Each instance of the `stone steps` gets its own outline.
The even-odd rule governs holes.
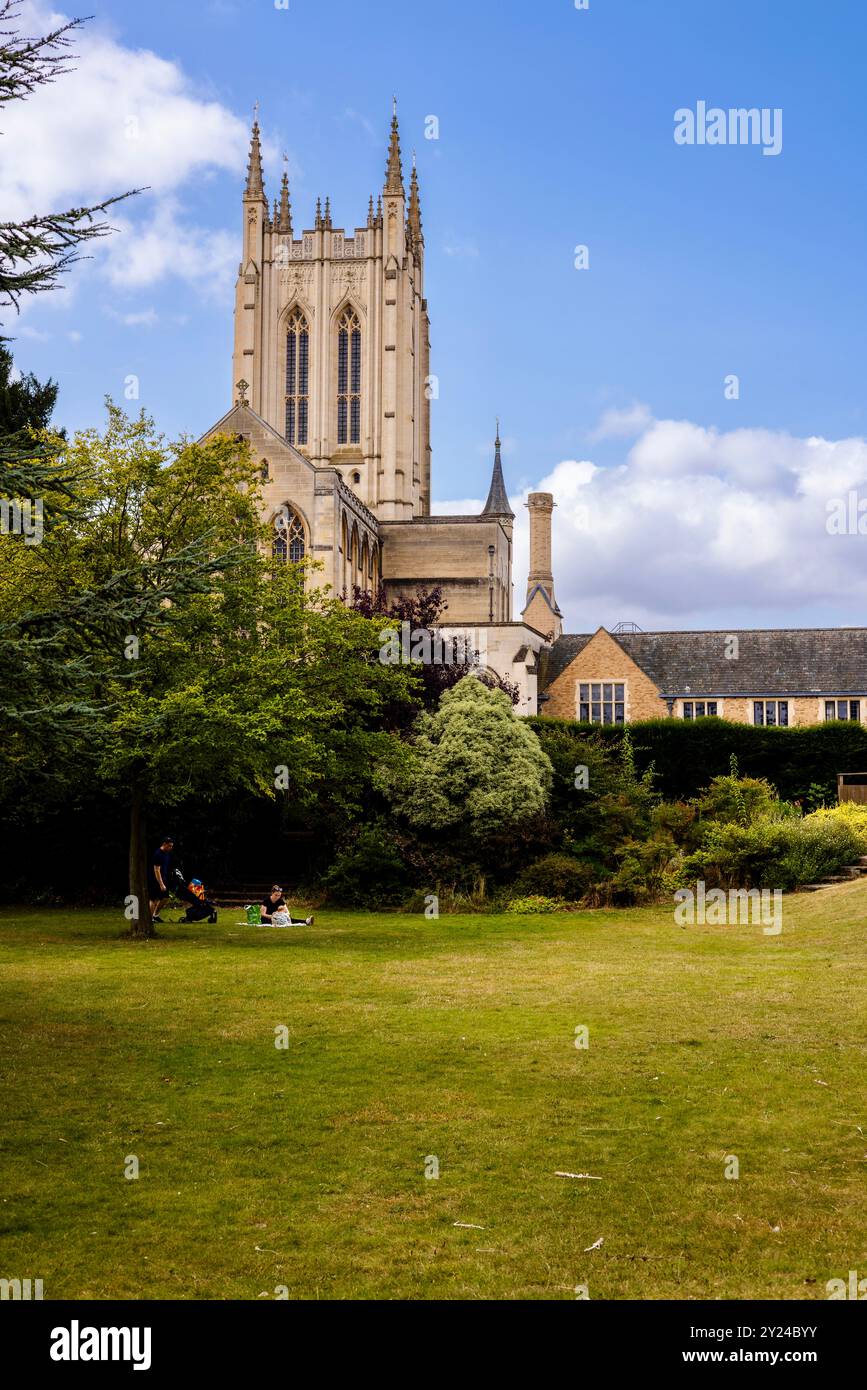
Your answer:
[[[867,856],[862,856],[856,864],[844,866],[839,873],[819,883],[800,885],[797,891],[804,892],[815,892],[839,883],[851,882],[867,874]]]

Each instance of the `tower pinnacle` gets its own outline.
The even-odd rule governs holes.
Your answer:
[[[264,187],[258,119],[254,119],[252,129],[245,190],[245,197],[260,197],[264,199]]]
[[[388,157],[384,190],[386,195],[392,194],[403,196],[405,192],[403,184],[396,96],[393,100],[393,110]]]
[[[283,158],[284,164],[284,169],[282,177],[279,211],[279,219],[277,223],[277,232],[292,234],[291,204],[289,193],[288,166],[288,156],[284,154]]]
[[[415,156],[414,150],[413,157],[410,187],[410,195],[407,222],[411,240],[414,246],[423,245],[423,236],[420,209],[419,190]]]

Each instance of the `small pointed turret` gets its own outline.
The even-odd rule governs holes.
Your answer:
[[[394,98],[389,149],[384,190],[386,195],[392,194],[404,196],[405,192],[403,183],[396,98]]]
[[[321,199],[317,196],[316,210],[314,224],[314,229],[317,230],[321,229],[323,224],[321,208]]]
[[[383,220],[382,205],[382,199],[379,195],[377,200],[376,223],[377,226],[382,227]]]
[[[415,155],[413,151],[413,158],[410,188],[410,195],[407,222],[411,240],[414,246],[420,246],[424,243],[420,210],[419,191]]]
[[[282,178],[279,211],[279,217],[277,221],[277,230],[281,233],[292,234],[291,206],[289,192],[288,173],[284,166],[284,172]]]
[[[369,203],[367,225],[371,229],[374,225],[374,209],[373,194],[370,195]]]
[[[252,129],[245,190],[245,196],[265,198],[260,141],[260,132],[258,119],[254,119]]]
[[[497,421],[497,431],[495,441],[495,455],[491,483],[488,497],[481,515],[515,517],[510,506],[503,475],[501,456],[501,441],[499,435],[499,421]]]
[[[330,197],[326,196],[324,219],[323,224],[324,228],[330,230],[332,227],[330,204]]]

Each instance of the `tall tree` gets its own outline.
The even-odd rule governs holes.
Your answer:
[[[66,712],[93,721],[87,741],[78,732],[73,746],[79,765],[128,807],[132,933],[147,937],[153,930],[148,911],[146,841],[148,812],[194,796],[209,800],[250,791],[310,807],[322,795],[349,811],[358,809],[374,765],[400,762],[399,742],[382,729],[387,712],[404,704],[417,711],[415,672],[386,666],[379,660],[381,621],[365,619],[334,600],[307,593],[300,569],[271,559],[259,517],[258,476],[246,446],[230,438],[166,444],[145,415],[133,421],[110,403],[108,427],[75,436],[63,459],[82,484],[80,516],[55,528],[40,547],[18,548],[16,582],[0,589],[0,617],[5,603],[25,613],[34,603],[62,616],[62,639],[84,665],[88,707]],[[18,720],[23,734],[14,749],[25,760],[32,707]]]

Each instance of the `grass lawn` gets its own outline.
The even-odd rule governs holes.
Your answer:
[[[235,926],[232,911],[216,927],[167,925],[153,944],[124,940],[118,916],[100,911],[0,910],[0,1028],[4,1099],[0,1193],[0,1276],[43,1278],[46,1298],[257,1298],[285,1285],[291,1298],[570,1299],[584,1282],[595,1299],[733,1298],[824,1299],[826,1279],[867,1273],[866,882],[786,899],[783,933],[769,938],[757,927],[677,927],[669,909],[540,917],[419,917],[324,912],[312,928],[273,930]],[[140,1160],[138,1181],[123,1176],[128,1154]],[[739,1180],[724,1178],[727,1154],[739,1159]],[[589,1026],[589,1049],[574,1047],[579,1025]],[[597,1175],[602,1181],[562,1179],[556,1170]],[[439,1179],[425,1178],[426,1157],[439,1160]],[[288,1049],[274,1047],[278,1026],[288,1029]]]

